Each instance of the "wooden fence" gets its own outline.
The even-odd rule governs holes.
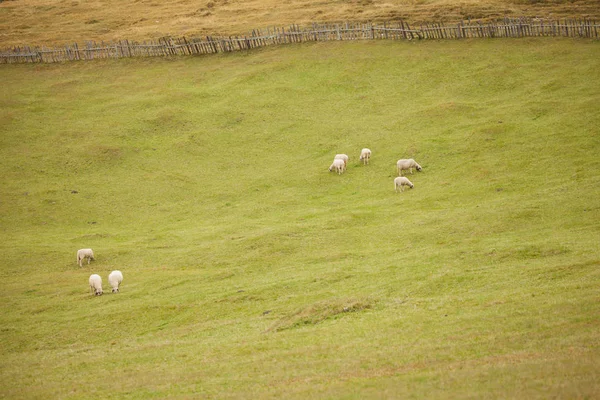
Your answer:
[[[302,27],[295,25],[285,28],[270,28],[254,30],[245,36],[225,37],[208,36],[201,38],[162,38],[156,41],[137,42],[124,40],[108,43],[87,42],[83,45],[74,44],[54,48],[27,46],[0,50],[0,63],[50,63],[70,61],[130,57],[146,57],[211,54],[245,50],[261,47],[282,44],[321,41],[374,40],[380,39],[397,40],[484,38],[513,38],[551,36],[590,38],[599,38],[600,26],[596,21],[586,20],[551,20],[520,18],[518,19],[505,19],[493,22],[479,22],[465,21],[455,24],[426,24],[418,26],[412,26],[402,21],[378,23],[352,23],[314,24]]]

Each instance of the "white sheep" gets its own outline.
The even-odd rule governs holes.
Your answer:
[[[334,159],[333,162],[329,168],[329,170],[330,172],[334,170],[335,169],[338,173],[339,174],[343,173],[345,170],[345,165],[343,160],[341,159]]]
[[[422,168],[414,159],[401,159],[397,161],[397,165],[398,173],[401,177],[402,175],[402,171],[405,170],[409,170],[412,175],[412,170],[414,167],[417,171],[421,172]]]
[[[81,249],[77,251],[77,261],[79,266],[81,267],[83,262],[83,260],[87,258],[88,262],[87,262],[89,266],[90,260],[95,260],[94,255],[92,249]]]
[[[404,190],[404,186],[408,186],[412,189],[414,186],[410,180],[408,178],[404,177],[396,177],[394,180],[394,189],[397,193],[397,191],[399,187],[403,193]]]
[[[121,272],[122,271],[115,270],[110,273],[108,277],[109,284],[111,285],[113,294],[114,293],[119,293],[119,288],[120,282],[121,284],[123,280],[123,276]]]
[[[368,164],[369,160],[371,156],[371,150],[367,148],[363,148],[361,151],[360,158],[358,159],[363,161],[363,164]]]
[[[97,274],[92,274],[89,279],[89,283],[92,294],[93,295],[98,295],[96,296],[102,295],[103,291],[102,290],[102,281],[101,277]]]
[[[335,159],[341,159],[345,162],[344,163],[345,168],[349,159],[348,155],[344,154],[336,154],[334,158]]]

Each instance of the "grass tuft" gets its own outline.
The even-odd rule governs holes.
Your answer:
[[[331,319],[339,318],[349,313],[354,313],[371,309],[377,302],[370,299],[334,299],[331,300],[319,302],[295,311],[290,315],[284,317],[270,327],[267,331],[283,331],[289,329],[299,328],[308,325],[315,325]]]

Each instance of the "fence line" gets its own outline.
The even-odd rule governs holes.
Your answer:
[[[421,25],[415,28],[403,21],[376,23],[353,23],[313,24],[306,26],[273,27],[253,30],[246,36],[208,36],[201,38],[177,38],[165,37],[156,41],[142,42],[123,40],[107,43],[86,42],[82,47],[76,43],[62,47],[53,48],[28,46],[0,50],[0,63],[50,63],[70,61],[131,57],[147,57],[210,54],[246,50],[267,46],[292,43],[324,41],[371,40],[387,39],[393,40],[450,39],[481,38],[513,38],[546,36],[561,37],[600,38],[600,26],[596,21],[586,20],[550,20],[523,18],[506,18],[495,22],[462,21],[456,24],[445,25],[436,23]]]

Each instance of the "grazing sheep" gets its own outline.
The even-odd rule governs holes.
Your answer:
[[[77,261],[79,266],[81,267],[82,265],[83,260],[87,258],[88,262],[87,262],[89,266],[90,260],[95,260],[94,255],[92,249],[81,249],[77,251]]]
[[[417,171],[421,172],[422,168],[414,159],[399,159],[397,163],[398,174],[402,177],[402,171],[405,170],[409,170],[412,175],[412,170],[414,167]]]
[[[359,160],[362,160],[364,165],[368,164],[371,154],[371,150],[367,148],[363,148],[361,151],[360,157]]]
[[[103,291],[102,290],[102,281],[101,277],[97,274],[92,274],[89,279],[89,283],[92,294],[93,296],[94,294],[98,296],[102,295]]]
[[[346,167],[349,157],[345,154],[336,154],[334,158],[335,159],[342,159],[344,162],[344,166]]]
[[[121,284],[123,280],[123,276],[121,272],[122,271],[115,270],[110,273],[108,277],[109,284],[111,285],[112,289],[112,293],[119,293],[119,288],[120,282]]]
[[[345,170],[345,165],[344,160],[340,159],[334,159],[333,162],[329,168],[329,170],[330,172],[335,169],[338,173],[339,174],[343,173]]]
[[[403,193],[404,190],[404,186],[408,186],[412,189],[414,186],[410,180],[408,178],[404,177],[396,177],[394,180],[394,188],[397,193],[397,191],[399,187]]]

